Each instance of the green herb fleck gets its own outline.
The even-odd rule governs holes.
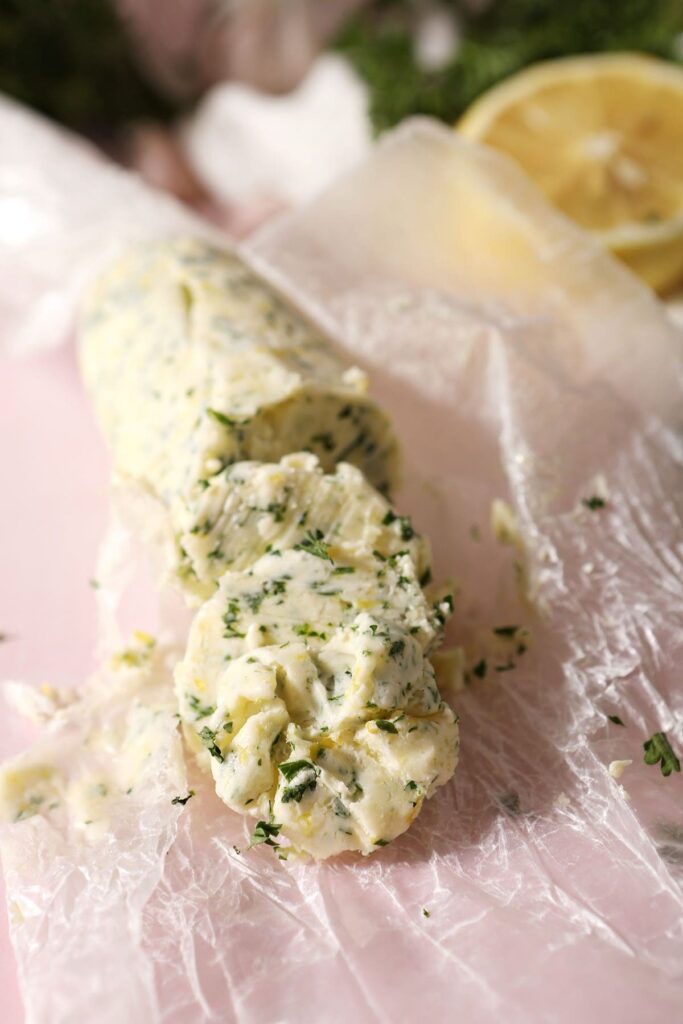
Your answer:
[[[344,818],[350,818],[350,812],[339,797],[337,795],[333,802],[334,811],[335,815]]]
[[[319,769],[308,760],[296,760],[288,762],[284,762],[279,765],[279,771],[290,785],[285,787],[281,796],[284,803],[293,801],[299,803],[305,792],[316,788]]]
[[[400,535],[403,540],[408,541],[414,537],[414,530],[409,516],[399,516],[390,509],[386,514],[383,520],[383,525],[390,525],[397,521],[400,525]]]
[[[227,638],[243,638],[245,633],[237,631],[234,624],[240,618],[240,611],[238,601],[231,599],[228,604],[228,609],[222,618],[226,628],[224,636]]]
[[[487,664],[486,660],[482,658],[472,669],[474,675],[481,679],[485,677],[487,673]]]
[[[249,849],[260,844],[264,844],[275,848],[279,848],[279,843],[275,842],[275,838],[279,835],[282,825],[272,822],[266,822],[261,820],[257,822],[249,844]]]
[[[257,613],[266,595],[263,593],[259,592],[257,593],[244,595],[244,600],[246,601],[247,605],[252,612]]]
[[[502,808],[511,815],[518,815],[520,812],[520,799],[518,793],[512,791],[499,796],[499,802]]]
[[[333,562],[329,552],[329,545],[323,541],[324,534],[321,530],[317,529],[307,532],[304,538],[299,544],[295,545],[295,550],[301,550],[326,561]]]
[[[201,705],[198,697],[193,694],[187,694],[187,698],[189,706],[195,712],[196,720],[211,716],[216,710],[215,706],[206,705],[206,706]]]
[[[389,648],[389,657],[396,659],[404,653],[405,649],[405,642],[403,639],[399,639],[392,642]]]
[[[212,408],[207,408],[206,411],[207,415],[224,427],[232,429],[237,425],[237,421],[226,415]]]
[[[582,504],[587,508],[592,511],[598,510],[604,508],[606,505],[606,501],[602,498],[596,495],[590,496],[592,497],[582,499]]]
[[[614,724],[625,728],[625,724],[622,720],[618,715],[607,715],[608,719]]]
[[[222,763],[224,761],[224,757],[220,749],[215,742],[216,733],[207,726],[206,726],[200,731],[199,735],[204,745],[212,756]]]
[[[303,623],[293,627],[294,633],[299,636],[315,638],[319,638],[323,640],[327,640],[327,635],[323,632],[314,630],[312,626],[308,623]]]
[[[320,445],[325,451],[329,452],[333,451],[335,447],[335,443],[333,435],[329,432],[317,434],[312,436],[311,441]]]
[[[351,574],[356,572],[355,568],[350,566],[338,566],[333,569],[333,575],[338,575]]]
[[[396,726],[393,722],[386,720],[380,719],[376,719],[375,722],[378,729],[385,732],[392,734],[397,734],[398,732]]]
[[[194,790],[190,789],[187,794],[187,795],[183,797],[179,796],[174,797],[170,802],[174,805],[185,805],[195,794]]]
[[[520,627],[516,625],[509,626],[502,626],[494,628],[492,631],[495,635],[508,638],[514,637],[517,633]]]
[[[422,911],[422,913],[425,918],[429,918],[431,915],[429,911],[425,908],[423,908]]]
[[[644,760],[646,764],[651,765],[661,762],[661,774],[667,777],[674,772],[680,772],[681,768],[679,759],[675,754],[664,732],[655,732],[643,745],[645,753]]]

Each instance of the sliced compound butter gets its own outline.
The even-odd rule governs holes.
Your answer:
[[[326,471],[343,461],[360,466],[368,480],[381,491],[388,492],[396,478],[397,446],[387,417],[367,394],[367,379],[359,370],[346,368],[325,338],[273,294],[239,259],[199,241],[179,239],[136,248],[99,277],[89,293],[84,310],[80,349],[83,376],[119,473],[146,486],[168,506],[175,522],[225,467],[244,460],[275,462],[284,454],[304,450],[315,453]]]
[[[175,673],[179,705],[188,740],[214,778],[218,794],[231,808],[277,824],[293,845],[319,858],[351,849],[368,854],[408,828],[426,798],[451,777],[457,760],[458,732],[455,715],[441,699],[429,655],[438,646],[451,599],[428,598],[422,587],[430,571],[426,545],[352,467],[341,467],[333,477],[325,477],[310,456],[293,456],[272,467],[244,464],[233,469],[240,481],[226,499],[231,514],[218,533],[235,549],[231,568],[221,574],[218,589],[196,614],[185,657]],[[260,511],[273,504],[269,481],[278,489],[287,488],[288,508],[281,516]],[[264,536],[258,526],[269,520]]]

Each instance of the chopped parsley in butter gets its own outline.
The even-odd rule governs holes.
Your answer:
[[[81,345],[82,371],[120,475],[152,493],[165,507],[175,543],[173,569],[190,603],[198,604],[185,655],[175,671],[176,689],[185,740],[213,779],[218,795],[229,807],[258,819],[250,845],[268,844],[283,860],[291,846],[319,858],[349,850],[370,854],[407,829],[426,799],[452,776],[458,757],[458,719],[440,696],[432,660],[453,607],[453,594],[431,587],[430,546],[385,499],[397,477],[397,445],[386,416],[368,395],[363,372],[345,368],[331,346],[236,258],[196,241],[179,240],[138,248],[104,274],[92,290],[85,309]],[[120,657],[120,667],[139,668],[154,650],[141,639]],[[437,662],[450,677],[462,671],[462,658]],[[184,806],[191,792],[171,801]]]

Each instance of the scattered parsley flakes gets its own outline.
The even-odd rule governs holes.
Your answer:
[[[329,553],[329,546],[323,539],[325,534],[319,529],[314,530],[309,530],[301,542],[293,547],[297,550],[301,550],[331,563],[334,562]]]
[[[228,609],[222,618],[224,624],[226,628],[224,634],[225,638],[243,638],[246,633],[238,631],[235,627],[235,623],[239,620],[241,614],[239,606],[239,602],[235,599],[231,599],[228,603]]]
[[[521,627],[514,625],[510,625],[508,626],[502,626],[493,628],[492,632],[497,636],[509,638],[515,637]]]
[[[415,790],[418,788],[416,782],[412,780],[408,780],[405,785],[403,789],[411,790]]]
[[[618,715],[607,715],[608,719],[614,724],[625,728],[625,724],[622,720]]]
[[[681,772],[680,761],[674,752],[665,733],[660,731],[653,734],[643,745],[645,764],[654,765],[661,761],[661,774],[668,777],[674,772]]]
[[[392,642],[389,648],[389,656],[395,659],[399,657],[404,653],[405,649],[405,642],[403,639],[399,639]]]
[[[200,731],[199,735],[204,745],[212,756],[222,763],[224,759],[223,754],[215,741],[216,733],[207,726],[206,726]]]
[[[393,734],[397,734],[398,732],[396,726],[393,722],[386,720],[380,719],[376,719],[375,723],[378,729],[385,732]]]
[[[344,818],[348,818],[351,816],[350,812],[346,806],[338,796],[334,798],[333,804],[334,810],[335,815]]]
[[[323,640],[327,640],[327,635],[323,632],[314,630],[312,626],[308,623],[302,623],[292,627],[296,635],[306,637],[319,638]]]
[[[266,594],[258,591],[257,593],[245,594],[244,599],[250,610],[254,613],[258,612]]]
[[[279,848],[280,844],[275,842],[275,838],[279,835],[282,825],[272,821],[268,822],[262,820],[257,822],[256,826],[250,840],[249,849],[260,844],[264,844],[275,848]]]
[[[195,720],[199,720],[203,718],[211,716],[216,710],[215,706],[205,705],[207,706],[202,706],[197,696],[193,694],[188,694],[187,697],[188,703],[190,707],[195,713]]]
[[[431,916],[430,912],[426,908],[422,908],[422,913],[425,918],[429,918]]]
[[[383,525],[392,525],[395,521],[399,523],[401,539],[406,541],[411,540],[414,536],[414,530],[409,516],[398,516],[393,510],[389,510],[386,514],[382,521]]]
[[[373,845],[382,847],[388,845],[389,843],[390,842],[386,840],[381,838],[376,840],[375,840]]]
[[[339,575],[355,573],[355,568],[351,566],[338,566],[333,569],[333,575]]]
[[[174,797],[170,802],[174,805],[185,805],[195,794],[194,790],[190,789],[187,794],[187,795],[183,797],[179,796]]]
[[[329,452],[333,451],[336,446],[333,435],[329,432],[313,435],[311,439],[313,443],[319,444],[325,451]]]
[[[207,415],[221,425],[227,428],[232,429],[237,425],[237,421],[215,409],[207,407],[206,412]]]
[[[283,803],[294,801],[299,803],[306,791],[316,789],[317,779],[320,773],[318,768],[308,760],[301,759],[282,763],[278,766],[280,772],[288,783],[292,783],[284,788],[282,796]]]
[[[486,676],[487,672],[487,662],[483,657],[472,669],[474,675],[478,678],[482,679]]]
[[[597,495],[593,495],[588,498],[583,498],[581,503],[587,508],[592,511],[595,511],[606,507],[606,500]]]
[[[517,792],[511,791],[511,792],[503,794],[499,797],[499,803],[504,810],[511,815],[518,815],[520,812],[520,799]]]

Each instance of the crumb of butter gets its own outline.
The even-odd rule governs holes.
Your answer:
[[[461,647],[444,648],[433,654],[430,659],[434,668],[438,687],[443,697],[448,701],[465,687],[465,650]]]
[[[632,759],[624,759],[622,760],[614,760],[609,764],[608,771],[611,777],[616,780],[620,779],[626,768],[633,764]]]
[[[156,645],[155,639],[149,633],[136,629],[132,634],[132,641],[131,646],[113,654],[111,658],[111,667],[115,669],[128,668],[139,668],[148,663]]]
[[[523,543],[516,516],[510,505],[502,499],[494,499],[491,504],[490,515],[490,527],[493,535],[499,543],[523,549]]]

